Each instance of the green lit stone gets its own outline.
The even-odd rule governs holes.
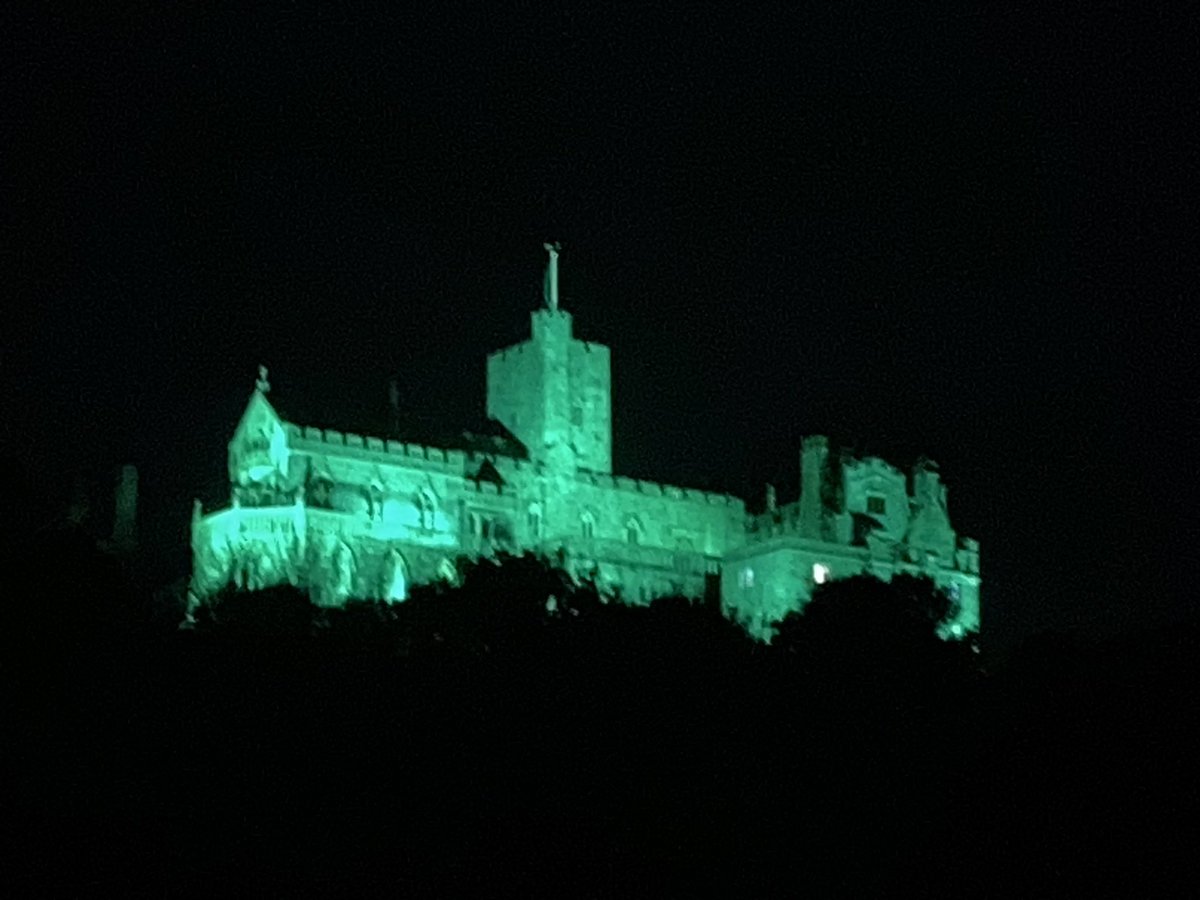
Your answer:
[[[574,338],[572,316],[558,306],[558,245],[549,245],[543,307],[532,314],[530,339],[492,354],[487,358],[487,412],[525,446],[525,454],[436,448],[306,427],[283,421],[268,398],[269,386],[264,368],[229,445],[230,504],[206,513],[197,505],[193,516],[191,602],[198,605],[230,582],[249,590],[287,583],[306,588],[320,605],[339,605],[353,598],[402,602],[411,585],[453,579],[457,557],[480,558],[500,551],[561,553],[573,575],[593,577],[606,591],[637,604],[666,593],[701,598],[708,578],[719,578],[722,608],[757,637],[768,641],[785,614],[803,607],[817,583],[867,572],[886,580],[899,573],[927,575],[957,598],[958,616],[943,627],[943,637],[957,638],[979,630],[979,548],[975,540],[959,539],[949,523],[945,488],[933,463],[920,462],[910,476],[879,459],[836,455],[822,436],[807,437],[801,449],[801,495],[795,503],[779,505],[769,486],[765,513],[748,517],[744,501],[736,497],[613,476],[610,349]],[[500,483],[476,477],[485,461],[495,470]]]

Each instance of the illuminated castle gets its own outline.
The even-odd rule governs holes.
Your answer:
[[[562,559],[573,576],[594,578],[601,588],[636,604],[667,594],[719,597],[724,611],[759,637],[769,637],[774,623],[806,601],[816,583],[866,572],[888,580],[896,572],[927,574],[959,601],[960,612],[949,631],[958,634],[979,629],[979,544],[955,536],[946,511],[946,491],[932,462],[919,462],[910,478],[882,460],[832,453],[824,437],[807,438],[801,452],[801,495],[796,503],[778,506],[770,488],[765,513],[749,517],[742,499],[613,475],[609,348],[574,338],[571,316],[558,305],[557,246],[549,244],[544,307],[532,313],[531,338],[487,357],[487,412],[498,433],[458,448],[434,447],[303,426],[282,420],[269,400],[265,368],[229,445],[230,506],[205,513],[197,500],[192,519],[193,570],[189,604],[201,603],[230,582],[252,589],[287,583],[307,588],[318,605],[340,605],[351,599],[405,600],[410,584],[455,578],[457,559],[531,550]]]

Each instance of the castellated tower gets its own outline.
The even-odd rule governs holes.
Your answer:
[[[547,273],[546,308],[535,311],[531,317],[531,339],[489,355],[487,366],[487,414],[500,422],[524,444],[533,460],[563,471],[581,469],[602,474],[612,473],[611,381],[609,348],[573,338],[571,315],[557,306],[557,246],[547,246],[551,256]]]

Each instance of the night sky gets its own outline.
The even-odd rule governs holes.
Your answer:
[[[1195,173],[1195,89],[1188,84],[1195,27],[1090,2],[1048,18],[1037,3],[982,13],[925,5],[890,16],[856,4],[790,4],[787,16],[724,4],[680,15],[609,4],[482,16],[474,5],[360,18],[294,3],[270,12],[213,12],[207,4],[152,4],[143,12],[83,19],[3,13],[3,247],[9,315],[3,327],[4,450],[49,486],[130,460],[140,466],[144,540],[175,549],[183,575],[191,497],[225,500],[225,448],[262,362],[270,366],[274,402],[292,421],[382,435],[387,427],[388,378],[398,376],[409,433],[468,424],[483,417],[485,354],[523,339],[540,296],[545,239],[562,241],[561,290],[579,336],[613,348],[615,469],[622,474],[740,494],[756,507],[769,480],[785,503],[796,498],[800,437],[813,432],[907,468],[923,452],[941,464],[956,530],[982,541],[985,638],[1001,646],[1048,627],[1098,634],[1179,616],[1192,597],[1179,572],[1196,559],[1197,380],[1192,356],[1196,280],[1185,276],[1197,233],[1183,186]]]

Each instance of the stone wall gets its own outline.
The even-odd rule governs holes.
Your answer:
[[[572,340],[569,349],[569,371],[571,414],[570,441],[577,451],[576,462],[579,467],[598,473],[609,474],[612,468],[611,378],[609,349],[603,345]]]
[[[528,341],[487,356],[487,414],[501,423],[530,450],[541,446],[543,441],[543,411],[540,399],[542,392],[542,374],[537,346]]]
[[[880,523],[884,533],[896,540],[902,540],[907,532],[909,521],[909,502],[905,474],[879,458],[869,457],[861,460],[853,459],[844,460],[842,467],[845,511],[853,514],[870,515]]]

